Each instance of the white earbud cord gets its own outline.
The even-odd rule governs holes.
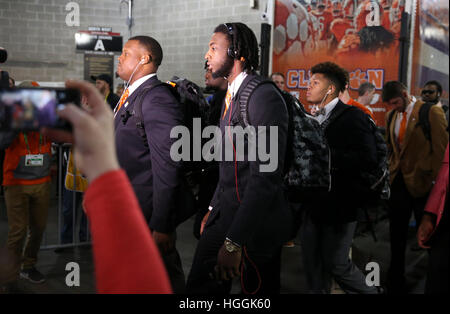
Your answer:
[[[129,80],[127,82],[117,104],[116,105],[114,109],[114,117],[115,117],[117,113],[117,109],[120,102],[120,100],[125,92],[128,88],[132,79],[134,74],[136,71],[138,67],[138,66],[142,64],[142,61],[137,64],[132,73]]]

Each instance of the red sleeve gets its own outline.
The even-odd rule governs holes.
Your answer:
[[[436,180],[436,182],[430,194],[426,205],[424,211],[435,214],[437,216],[436,227],[438,226],[444,210],[446,198],[448,197],[449,173],[449,147],[448,144],[444,155],[444,159]]]
[[[109,171],[92,182],[85,193],[84,206],[89,219],[92,236],[97,289],[98,293],[172,293],[171,288],[167,274],[158,250],[153,240],[127,176],[123,170]]]

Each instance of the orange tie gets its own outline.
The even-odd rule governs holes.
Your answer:
[[[224,119],[225,116],[230,104],[232,99],[231,94],[231,93],[228,89],[226,95],[225,99],[225,103],[226,107],[224,111],[222,119]]]
[[[405,135],[407,122],[407,113],[403,111],[402,118],[399,131],[398,140],[399,145],[401,145]]]
[[[127,99],[129,94],[129,89],[127,88],[123,94],[120,99],[119,104],[117,108],[116,112],[118,112]]]

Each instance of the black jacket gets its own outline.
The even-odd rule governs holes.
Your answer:
[[[220,161],[219,166],[219,181],[211,204],[213,208],[205,228],[214,223],[220,224],[223,230],[227,230],[227,237],[239,244],[260,252],[269,252],[280,246],[290,236],[292,219],[282,183],[282,173],[287,140],[288,115],[286,105],[278,90],[271,84],[264,84],[256,88],[249,101],[248,108],[249,121],[252,126],[278,127],[278,138],[275,144],[277,151],[278,166],[274,172],[262,172],[260,166],[267,163],[263,162],[256,153],[256,161],[249,161],[247,150],[245,148],[244,161]],[[240,125],[238,101],[244,87],[254,75],[249,75],[241,85],[224,119],[220,118],[220,127],[222,134],[222,159],[225,154],[225,141],[230,141],[229,134],[225,132],[225,127],[230,125],[235,126]],[[266,150],[269,151],[269,136],[266,136]],[[248,138],[245,137],[245,147],[248,147]],[[236,148],[236,140],[234,139],[233,144]],[[223,105],[221,117],[222,117],[224,109]]]
[[[173,127],[184,124],[184,117],[179,103],[167,86],[161,85],[154,88],[143,97],[142,112],[148,146],[147,148],[137,129],[136,120],[133,115],[125,120],[122,115],[127,109],[131,114],[135,105],[135,100],[142,89],[157,80],[156,76],[146,81],[130,95],[127,101],[129,105],[125,107],[126,102],[115,116],[115,137],[119,164],[126,172],[130,180],[146,219],[149,223],[150,228],[159,232],[171,232],[175,230],[181,211],[192,205],[189,193],[183,182],[182,163],[173,161],[170,155],[171,145],[177,140],[169,137]]]
[[[111,91],[106,99],[107,104],[108,103],[112,110],[114,110],[120,99],[120,97]]]
[[[331,153],[331,192],[323,202],[319,200],[315,203],[309,205],[312,206],[311,214],[314,220],[331,223],[344,223],[356,220],[356,209],[363,205],[368,192],[367,187],[363,182],[360,174],[365,169],[374,169],[377,164],[377,159],[375,139],[371,129],[367,115],[356,107],[349,106],[340,101],[338,101],[329,118],[330,123],[326,126],[325,134]]]

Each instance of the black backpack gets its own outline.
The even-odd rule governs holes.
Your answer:
[[[369,197],[373,200],[388,200],[390,197],[390,176],[388,160],[388,151],[387,144],[383,135],[381,131],[377,126],[373,120],[368,116],[367,116],[375,139],[377,156],[377,166],[371,171],[363,171],[361,175],[363,179],[366,183],[369,188]]]
[[[287,92],[279,90],[286,104],[289,117],[287,145],[284,172],[284,183],[286,188],[289,201],[294,202],[299,202],[303,201],[307,198],[320,195],[330,191],[330,152],[321,126],[313,117],[308,114],[296,97]],[[241,125],[245,128],[249,125],[248,112],[248,101],[256,88],[263,84],[272,84],[278,89],[273,82],[262,77],[257,76],[249,80],[241,93],[239,99]]]
[[[145,146],[148,147],[147,138],[142,113],[142,105],[143,99],[147,93],[155,87],[163,85],[167,86],[179,102],[183,111],[185,120],[184,124],[189,130],[191,147],[190,148],[190,161],[183,161],[183,171],[186,182],[195,198],[198,199],[199,186],[201,179],[201,175],[204,165],[204,161],[193,161],[193,138],[194,134],[193,129],[193,118],[199,118],[203,126],[208,106],[202,92],[201,88],[193,82],[186,79],[175,76],[169,81],[164,83],[158,80],[142,89],[136,98],[136,104],[131,114],[134,118],[138,132],[142,138]]]

